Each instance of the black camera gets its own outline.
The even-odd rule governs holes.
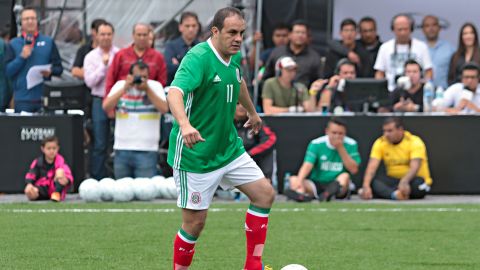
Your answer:
[[[141,76],[136,75],[135,77],[134,75],[133,84],[138,84],[136,85],[142,84],[143,80]]]

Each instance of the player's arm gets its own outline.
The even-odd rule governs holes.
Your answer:
[[[338,152],[342,160],[343,164],[348,171],[352,174],[356,174],[358,171],[358,163],[349,155],[344,146],[342,141],[342,143],[337,148],[337,152]]]
[[[417,175],[418,171],[420,168],[422,160],[421,158],[415,158],[410,161],[410,164],[408,172],[400,179],[398,187],[401,192],[406,195],[410,195],[410,186],[409,184],[412,179]]]
[[[172,86],[169,91],[167,98],[169,107],[171,112],[178,124],[180,128],[184,142],[187,147],[192,148],[194,144],[200,141],[205,141],[200,134],[190,123],[185,111],[183,100],[183,94],[181,90],[176,87]]]
[[[268,98],[264,98],[262,101],[265,114],[271,114],[280,113],[289,112],[289,108],[287,107],[283,107],[273,106],[273,100]]]
[[[247,86],[243,78],[240,87],[239,101],[242,106],[247,110],[247,114],[249,118],[247,122],[245,123],[244,127],[249,128],[250,128],[252,133],[257,134],[259,134],[258,133],[262,126],[262,121],[255,109],[255,108],[250,97]]]
[[[304,181],[311,172],[314,166],[315,165],[309,162],[303,162],[303,163],[298,173],[297,177],[298,177],[300,181]]]
[[[377,70],[375,73],[375,79],[381,79],[385,78],[385,72],[383,71]]]
[[[163,88],[158,87],[157,89],[156,87],[161,85],[159,84],[152,83],[152,85],[150,85],[146,82],[142,83],[145,84],[146,88],[146,93],[149,99],[158,111],[162,113],[167,113],[168,111],[168,106],[167,101],[158,94],[157,93],[164,90],[163,89]]]
[[[362,186],[363,190],[362,198],[365,199],[370,199],[374,196],[372,196],[371,183],[373,179],[380,164],[380,160],[375,158],[370,158],[365,173]]]

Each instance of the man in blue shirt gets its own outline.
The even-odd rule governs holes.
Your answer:
[[[187,52],[194,46],[199,43],[197,38],[200,26],[197,14],[190,12],[183,12],[180,19],[179,29],[181,36],[177,38],[166,43],[165,48],[164,54],[167,67],[168,76],[167,79],[167,85],[170,85],[178,68],[181,61]]]
[[[447,41],[439,39],[440,26],[438,17],[432,15],[428,15],[423,18],[422,24],[422,29],[425,36],[433,66],[433,80],[435,85],[443,87],[445,90],[448,86],[447,79],[449,66],[451,57],[455,50]]]
[[[58,50],[53,39],[38,32],[38,19],[36,11],[32,8],[24,8],[21,13],[21,17],[22,35],[11,40],[6,59],[6,74],[12,81],[14,96],[14,104],[16,112],[24,111],[29,112],[35,112],[40,111],[43,83],[27,86],[27,75],[30,68],[39,65],[51,64],[51,68],[40,71],[44,80],[49,79],[53,76],[61,76],[63,69]]]

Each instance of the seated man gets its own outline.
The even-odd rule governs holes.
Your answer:
[[[318,107],[323,111],[333,111],[337,107],[341,107],[345,110],[346,103],[346,99],[344,93],[345,80],[350,79],[356,79],[356,65],[348,59],[344,58],[339,60],[337,64],[336,63],[335,74],[328,80],[328,84],[326,87],[321,93],[320,99],[318,103]],[[313,86],[318,80],[312,84],[312,89]]]
[[[246,108],[244,108],[239,102],[236,107],[236,111],[234,117],[235,126],[239,137],[242,139],[245,149],[248,153],[261,169],[265,175],[266,178],[271,180],[274,167],[274,154],[273,152],[276,141],[276,135],[270,128],[265,125],[264,124],[257,134],[251,134],[250,130],[244,126],[248,119]]]
[[[310,96],[306,86],[301,83],[293,82],[296,75],[297,67],[297,63],[289,56],[278,59],[276,65],[275,64],[276,74],[275,78],[270,78],[266,80],[262,91],[263,107],[265,114],[273,114],[287,112],[301,112],[306,111],[308,112],[315,111],[315,95]]]
[[[317,198],[321,201],[330,201],[335,196],[338,198],[346,198],[349,194],[350,174],[357,174],[360,162],[361,162],[357,144],[355,140],[346,136],[346,124],[342,119],[333,118],[328,121],[326,131],[326,135],[318,138],[311,141],[307,149],[304,161],[298,173],[298,176],[291,176],[289,180],[291,189],[285,190],[285,195],[290,198],[299,201],[309,200],[309,196]],[[310,175],[309,179],[306,178]]]
[[[42,140],[41,146],[42,156],[38,157],[31,163],[30,168],[25,178],[26,185],[24,191],[25,194],[29,200],[47,200],[49,199],[56,202],[62,201],[65,199],[67,190],[73,183],[73,178],[69,167],[65,162],[64,158],[58,153],[59,149],[59,141],[57,137],[51,136]]]
[[[423,112],[423,88],[424,86],[421,81],[422,68],[419,63],[412,59],[406,61],[404,69],[405,71],[405,77],[408,78],[408,82],[401,82],[402,78],[397,81],[397,88],[392,92],[390,96],[391,104],[393,111],[398,112]]]
[[[161,113],[166,113],[168,110],[165,94],[162,85],[157,81],[149,80],[149,67],[144,61],[137,61],[130,67],[130,71],[125,80],[118,81],[112,88],[110,92],[105,98],[103,102],[104,111],[108,111],[116,108],[114,146],[115,153],[114,164],[114,174],[116,179],[127,177],[145,177],[149,178],[157,175],[157,166],[160,131],[160,119]]]
[[[383,124],[383,136],[377,139],[373,145],[364,178],[362,187],[359,191],[359,195],[363,199],[379,198],[396,200],[419,199],[424,198],[432,184],[432,179],[429,171],[427,154],[425,145],[422,140],[418,137],[405,130],[401,118],[391,117],[386,119]],[[375,176],[381,161],[384,162],[386,169],[386,175],[379,175]]]
[[[462,71],[461,83],[456,83],[450,86],[445,92],[443,98],[434,101],[438,111],[444,109],[448,113],[480,113],[480,87],[479,83],[480,73],[480,67],[474,63],[468,63],[463,66]]]

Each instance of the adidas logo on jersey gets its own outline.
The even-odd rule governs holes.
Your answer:
[[[221,82],[221,78],[217,75],[219,74],[216,74],[213,80],[214,84],[215,83]]]

